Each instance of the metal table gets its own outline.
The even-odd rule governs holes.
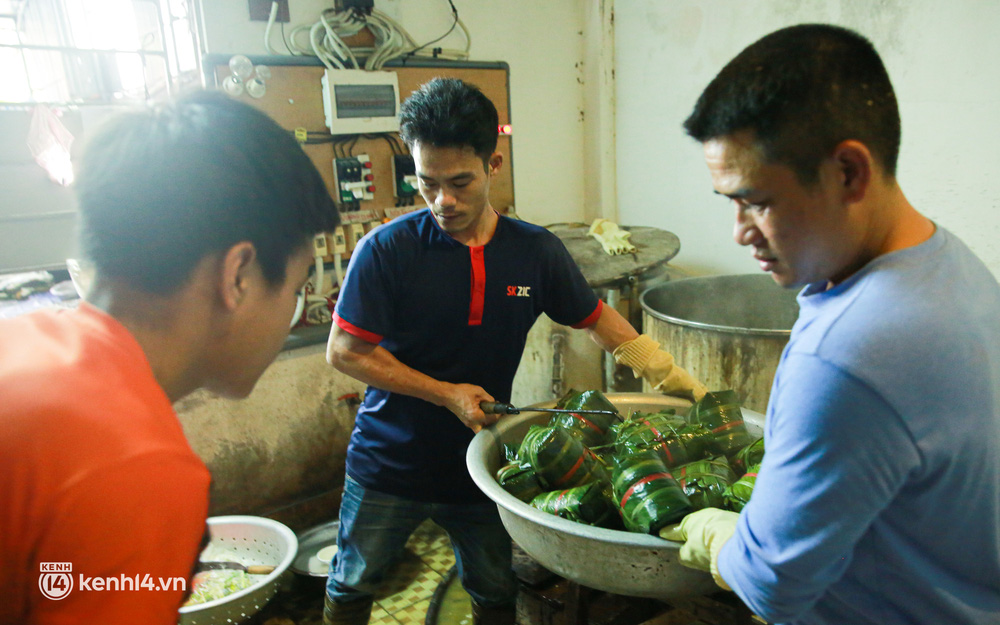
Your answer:
[[[547,228],[558,236],[580,268],[589,285],[594,288],[611,287],[621,288],[621,285],[664,264],[677,255],[680,249],[680,240],[674,233],[653,227],[635,226],[619,226],[624,230],[631,233],[630,241],[637,249],[637,253],[610,256],[606,253],[599,242],[588,235],[589,226],[580,224],[557,224]]]

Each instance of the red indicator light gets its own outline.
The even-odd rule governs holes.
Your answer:
[[[364,162],[363,165],[364,168],[371,169],[373,166],[371,162],[369,160],[368,162]]]
[[[370,185],[367,187],[367,191],[369,192],[373,192],[375,191],[375,187],[374,185]]]
[[[365,177],[364,177],[366,181],[371,181],[374,179],[374,175],[372,174],[366,174]]]
[[[498,126],[498,134],[503,135],[512,135],[512,126],[509,124],[503,124]]]

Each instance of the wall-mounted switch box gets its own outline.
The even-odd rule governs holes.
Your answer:
[[[394,154],[392,162],[393,173],[394,193],[395,197],[401,200],[407,200],[415,197],[418,193],[417,185],[418,183],[415,173],[415,164],[412,156],[407,154]]]
[[[336,191],[337,195],[334,199],[340,204],[342,210],[358,210],[360,201],[369,201],[374,199],[374,176],[372,172],[372,165],[367,155],[363,154],[347,158],[335,158],[333,164]]]

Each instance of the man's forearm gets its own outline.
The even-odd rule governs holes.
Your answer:
[[[614,309],[609,306],[605,305],[602,310],[597,322],[585,330],[594,342],[607,352],[612,352],[621,344],[637,337],[638,333],[626,319]]]
[[[333,328],[327,350],[327,360],[338,370],[373,387],[394,393],[418,398],[448,409],[468,427],[476,431],[495,422],[500,417],[494,414],[488,415],[479,408],[482,401],[495,401],[492,396],[480,387],[472,384],[450,383],[437,380],[406,365],[385,349],[354,336],[338,327]]]
[[[328,359],[337,370],[371,386],[391,392],[416,397],[437,405],[444,405],[445,384],[402,363],[385,349],[379,346],[374,346],[369,353],[360,353],[356,351],[338,352]]]

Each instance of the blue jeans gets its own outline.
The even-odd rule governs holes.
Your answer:
[[[402,556],[408,537],[428,517],[448,532],[456,559],[456,567],[464,588],[477,603],[486,607],[510,606],[516,600],[517,582],[512,570],[511,540],[501,522],[495,504],[447,504],[415,501],[367,489],[348,476],[341,504],[338,551],[331,564],[327,582],[327,594],[335,602],[345,602],[370,598],[379,585],[388,569]]]

